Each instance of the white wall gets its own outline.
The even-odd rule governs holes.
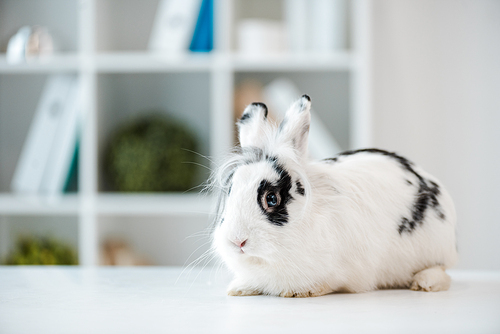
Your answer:
[[[442,180],[454,197],[458,215],[460,263],[457,267],[471,269],[500,269],[500,133],[500,0],[373,0],[373,71],[374,145],[396,151],[415,161]]]

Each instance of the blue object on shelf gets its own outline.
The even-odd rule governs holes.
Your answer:
[[[69,172],[64,188],[64,192],[67,193],[73,193],[78,192],[78,186],[79,154],[79,150],[80,144],[78,140],[77,141]]]
[[[193,52],[210,52],[213,48],[213,0],[203,0],[200,9],[200,11],[189,50]]]

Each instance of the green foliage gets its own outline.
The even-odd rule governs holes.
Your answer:
[[[112,186],[118,191],[131,192],[145,191],[150,192],[173,191],[184,191],[193,187],[196,178],[197,168],[193,163],[197,158],[194,152],[196,148],[196,140],[192,133],[185,127],[171,119],[158,115],[148,115],[125,125],[117,131],[110,141],[105,160],[107,176]]]
[[[74,265],[78,264],[76,252],[71,247],[52,238],[32,237],[25,236],[18,239],[15,250],[7,257],[6,264],[11,265]]]

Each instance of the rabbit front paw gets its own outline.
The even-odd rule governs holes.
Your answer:
[[[226,293],[230,296],[253,296],[262,294],[263,293],[259,290],[253,287],[243,284],[238,281],[233,281],[230,285]]]
[[[291,298],[298,298],[315,297],[322,296],[330,293],[333,292],[328,286],[321,286],[321,287],[310,289],[312,290],[306,291],[297,291],[299,292],[294,291],[286,290],[280,293],[279,295],[280,297]]]

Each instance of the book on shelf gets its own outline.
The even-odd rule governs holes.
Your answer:
[[[323,159],[332,157],[343,150],[340,146],[314,110],[311,110],[311,119],[308,148],[311,156],[316,159]],[[290,106],[291,101],[295,101],[302,95],[300,91],[292,81],[284,78],[276,79],[263,88],[264,99],[269,102],[271,108],[277,112],[280,117],[283,117]]]
[[[61,75],[50,76],[47,81],[38,104],[18,161],[11,184],[11,188],[15,193],[32,194],[38,194],[41,185],[44,172],[56,134],[59,123],[63,116],[64,109],[73,78],[69,75]]]
[[[210,52],[213,48],[213,0],[202,0],[201,6],[191,42],[189,50],[193,52]]]
[[[202,1],[200,0],[160,0],[153,26],[148,46],[151,51],[158,52],[163,52],[171,54],[176,54],[188,51],[195,29],[196,22],[199,15]]]
[[[51,195],[62,194],[70,173],[71,166],[77,145],[78,128],[80,113],[79,104],[79,95],[80,89],[77,78],[73,75],[59,74],[50,76],[46,82],[32,121],[15,170],[11,184],[11,188],[14,193],[29,195]]]
[[[51,196],[62,194],[64,190],[68,180],[77,145],[78,135],[78,127],[80,123],[80,117],[81,113],[80,106],[80,87],[78,78],[73,78],[64,108],[63,113],[58,125],[53,143],[47,163],[45,167],[40,188],[40,194]]]
[[[78,191],[78,186],[79,164],[79,150],[80,144],[78,140],[77,140],[74,152],[73,153],[70,166],[69,167],[69,171],[66,178],[65,183],[63,190],[64,193],[74,193]]]

